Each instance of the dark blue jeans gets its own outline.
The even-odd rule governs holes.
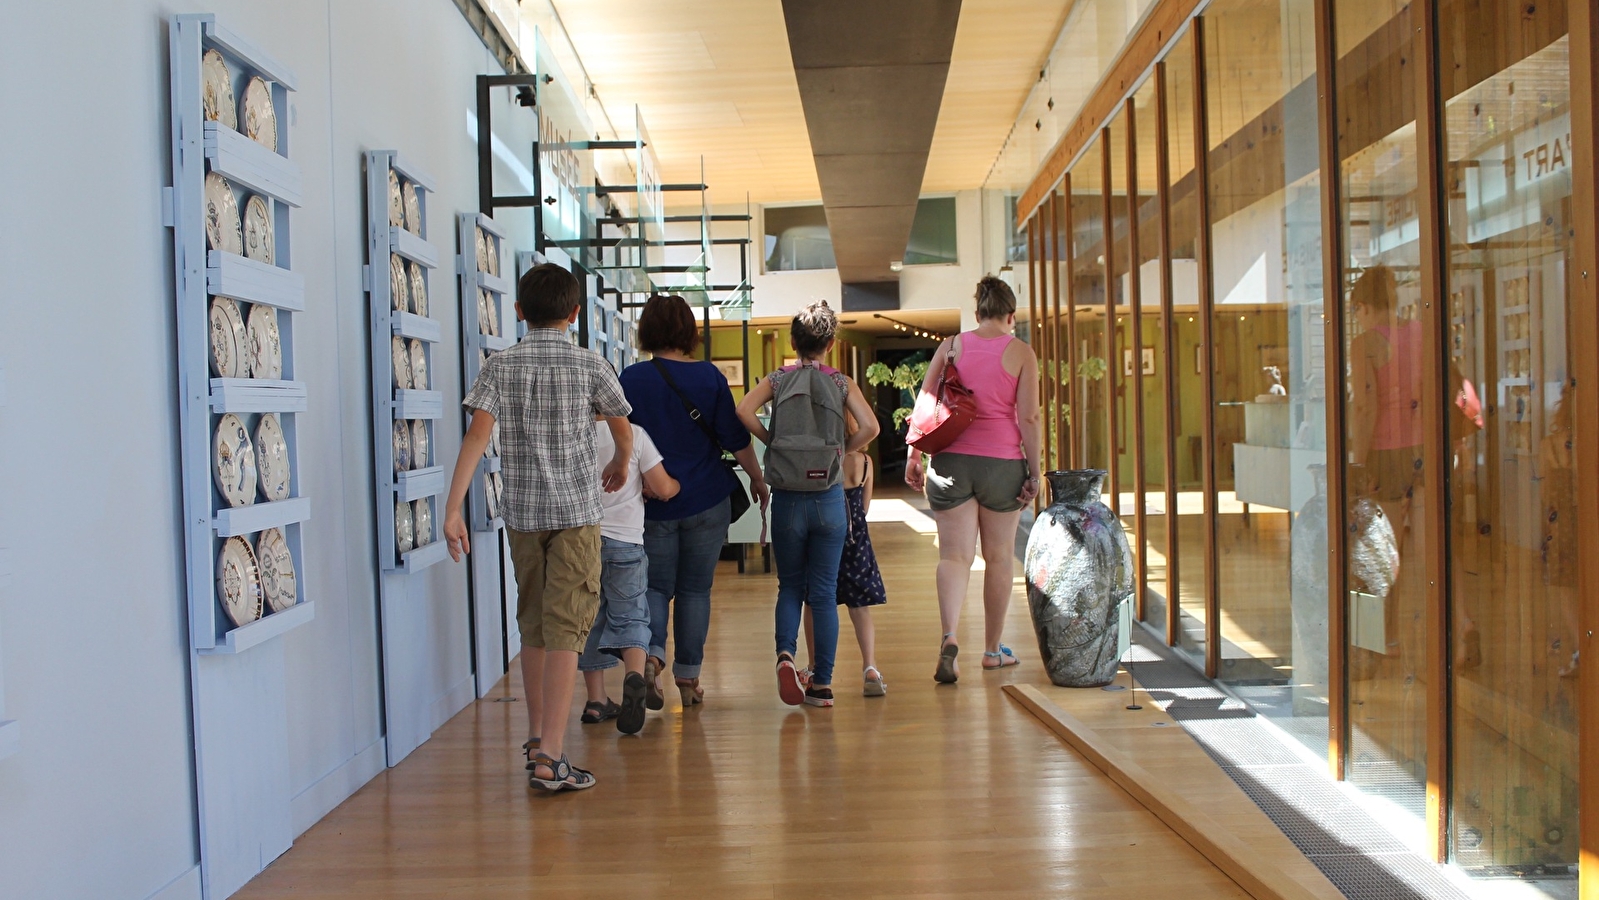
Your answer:
[[[710,595],[716,566],[729,529],[731,510],[730,500],[724,499],[718,504],[698,514],[677,520],[646,520],[644,545],[648,560],[648,598],[650,614],[650,655],[663,660],[669,619],[673,627],[674,653],[672,671],[677,678],[699,678],[710,621]]]
[[[812,610],[815,642],[814,681],[822,685],[831,685],[839,627],[836,597],[839,565],[849,528],[843,487],[837,486],[816,492],[772,490],[772,545],[779,581],[776,615],[776,651],[795,653],[803,608],[808,605]]]

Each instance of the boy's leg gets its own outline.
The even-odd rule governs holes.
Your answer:
[[[578,656],[585,644],[598,608],[600,575],[600,527],[596,524],[551,532],[546,549],[542,636],[546,647],[542,685],[543,719],[541,750],[547,756],[559,760],[564,755],[564,740],[576,677]],[[538,766],[533,773],[538,777],[554,777],[548,766]]]
[[[543,725],[543,691],[545,652],[544,647],[534,647],[524,644],[520,656],[520,660],[529,725],[528,740],[541,740]]]
[[[669,628],[671,605],[676,583],[680,532],[677,521],[645,521],[644,545],[648,561],[647,595],[650,633],[648,653],[664,664],[666,659],[665,645]]]
[[[539,740],[542,734],[544,652],[543,603],[548,533],[522,532],[506,529],[518,592],[517,619],[523,645],[520,660],[528,718],[528,740]]]
[[[604,683],[604,670],[616,666],[615,658],[601,651],[601,646],[605,623],[608,616],[608,606],[602,589],[600,603],[583,652],[578,659],[578,669],[583,675],[587,702],[604,704],[608,699]]]

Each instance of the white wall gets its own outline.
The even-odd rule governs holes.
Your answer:
[[[146,898],[171,885],[169,896],[194,896],[197,855],[178,474],[171,235],[161,224],[161,188],[170,182],[166,17],[178,9],[158,0],[84,0],[68,16],[49,4],[14,4],[0,38],[0,160],[0,354],[9,387],[0,440],[0,544],[11,547],[15,575],[0,596],[0,671],[5,715],[22,723],[21,750],[0,762],[0,895],[22,898]],[[301,577],[317,606],[316,620],[284,637],[295,830],[307,826],[379,770],[382,734],[365,298],[359,284],[364,245],[361,151],[396,148],[439,179],[440,192],[430,205],[429,233],[446,258],[455,252],[454,214],[476,207],[475,148],[466,128],[475,75],[498,67],[449,0],[212,0],[205,8],[296,72],[300,90],[291,100],[291,153],[304,175],[306,204],[293,214],[293,268],[306,279],[307,307],[296,328],[300,372],[311,388],[311,409],[300,417],[301,486],[313,502]],[[427,664],[441,694],[470,677],[465,571],[446,562],[418,578],[418,600],[432,604],[437,640]],[[432,370],[449,403],[460,397],[455,288],[447,267],[432,282],[432,307],[446,328]],[[501,102],[497,129],[525,157],[531,116]],[[457,417],[442,421],[434,451],[448,464],[458,448]],[[527,222],[518,220],[518,246],[527,246]]]

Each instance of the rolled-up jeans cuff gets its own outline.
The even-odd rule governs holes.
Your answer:
[[[648,655],[662,661],[666,660],[667,656],[665,648],[660,646],[650,645],[647,649]]]
[[[699,664],[689,665],[673,662],[672,671],[675,678],[692,679],[700,676],[702,666]]]
[[[604,671],[616,667],[621,662],[617,657],[607,653],[599,652],[591,656],[586,653],[580,655],[578,666],[579,672],[589,672]]]

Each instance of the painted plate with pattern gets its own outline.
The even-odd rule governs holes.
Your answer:
[[[490,302],[488,292],[480,288],[478,294],[477,308],[479,333],[487,336],[490,332],[489,318],[490,320],[489,306]]]
[[[287,443],[277,414],[268,413],[263,415],[257,425],[255,436],[255,445],[261,493],[270,503],[288,499],[291,492],[291,471]]]
[[[388,173],[389,211],[389,224],[393,227],[405,228],[405,207],[401,182],[396,172],[391,169]]]
[[[259,567],[256,556],[247,540],[241,536],[233,536],[225,541],[219,555],[217,565],[217,592],[219,600],[231,621],[237,628],[261,618],[263,598]]]
[[[202,99],[204,120],[216,121],[229,128],[237,130],[238,125],[235,100],[232,86],[231,73],[223,56],[219,51],[212,49],[205,52],[202,59]]]
[[[487,238],[485,233],[481,227],[475,228],[475,242],[476,260],[478,271],[483,272],[488,271],[487,253]]]
[[[395,521],[396,543],[398,552],[403,555],[414,548],[414,528],[411,503],[397,500],[395,508]]]
[[[410,429],[411,437],[412,469],[425,469],[429,464],[429,441],[426,420],[413,420]]]
[[[405,217],[405,229],[415,235],[420,236],[422,232],[422,215],[418,191],[414,183],[408,181],[403,184],[403,198]]]
[[[488,315],[488,335],[497,337],[501,335],[500,320],[498,313],[498,306],[493,295],[485,292]]]
[[[409,312],[409,280],[406,273],[404,261],[399,255],[391,253],[391,300],[395,311]]]
[[[247,339],[249,354],[250,378],[277,380],[282,378],[283,366],[281,340],[276,309],[262,304],[257,304],[252,307],[248,320]]]
[[[417,390],[428,390],[428,373],[425,347],[422,341],[418,339],[411,339],[408,343],[409,364],[412,378],[412,387]]]
[[[271,212],[269,202],[259,195],[251,195],[245,205],[243,217],[243,246],[244,254],[247,258],[270,265],[275,263],[275,246]]]
[[[282,531],[275,527],[263,531],[257,541],[255,549],[263,595],[267,609],[274,614],[298,604],[297,579],[292,556]]]
[[[206,175],[204,192],[206,208],[205,228],[210,249],[236,254],[243,254],[242,228],[239,208],[231,184],[219,174],[213,172]]]
[[[491,275],[499,276],[499,255],[496,238],[493,236],[485,233],[485,245],[487,266],[487,270]]]
[[[431,498],[423,498],[414,502],[414,518],[415,545],[419,547],[424,546],[432,542],[432,521]]]
[[[392,433],[394,466],[397,475],[411,468],[411,455],[410,430],[405,420],[394,420]]]
[[[278,151],[278,128],[270,84],[258,76],[251,78],[247,84],[241,105],[244,135],[274,152]]]
[[[426,279],[424,267],[412,260],[408,264],[411,312],[424,317],[429,316]]]
[[[495,483],[495,473],[489,473],[484,480],[484,488],[487,516],[491,520],[499,518],[499,503]]]
[[[412,382],[409,358],[404,339],[396,335],[392,337],[391,344],[392,362],[395,380],[395,387],[399,389],[410,389]]]
[[[247,338],[245,324],[236,301],[231,298],[214,296],[209,307],[210,351],[212,373],[221,378],[249,378],[250,368],[247,353]]]
[[[230,506],[239,507],[251,504],[255,501],[257,488],[257,463],[249,434],[243,422],[237,415],[230,413],[221,417],[214,436],[214,476],[219,492]]]

